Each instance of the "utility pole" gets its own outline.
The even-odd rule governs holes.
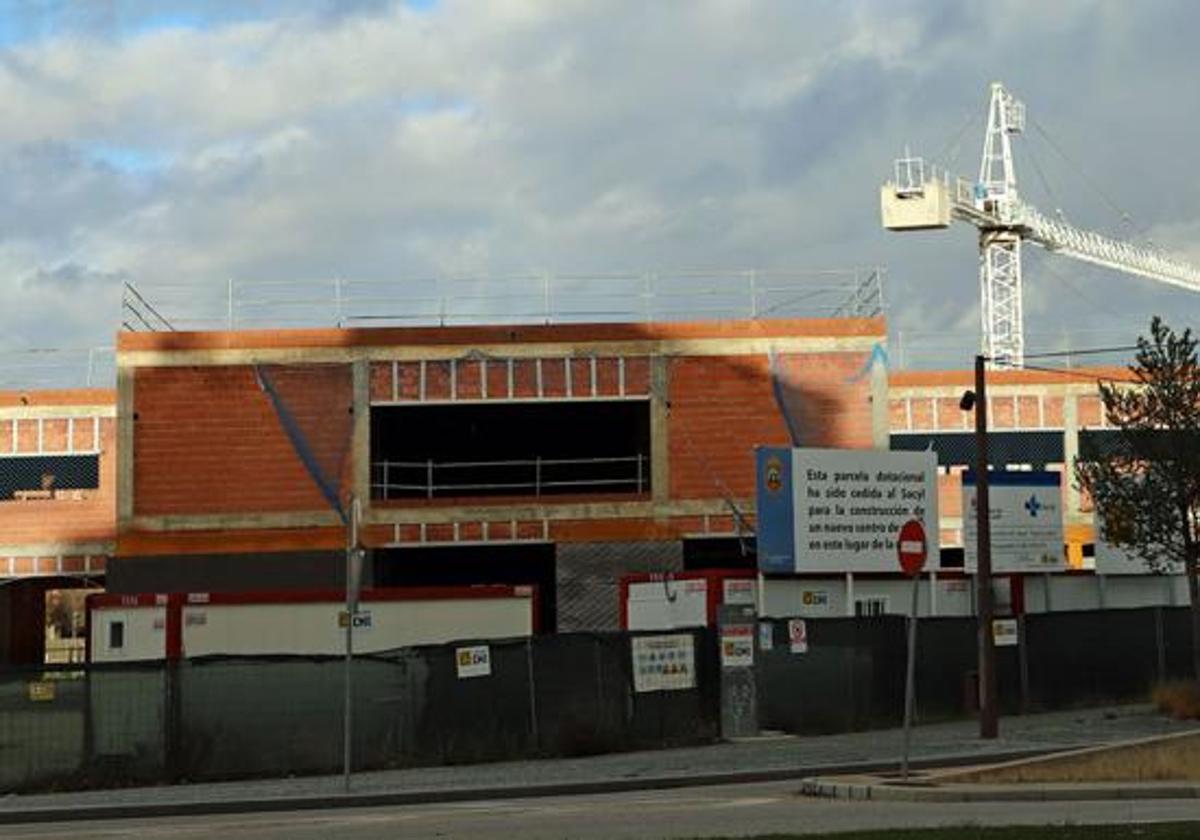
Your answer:
[[[352,710],[353,630],[355,616],[358,610],[359,584],[362,561],[362,553],[359,544],[358,528],[360,512],[359,502],[356,497],[351,496],[347,512],[345,572],[345,612],[346,618],[343,678],[343,789],[345,793],[350,793],[352,766],[352,741],[353,737]]]
[[[998,737],[998,721],[995,648],[993,633],[993,605],[989,494],[986,365],[987,357],[981,354],[975,357],[975,391],[974,395],[976,463],[977,566],[976,570],[980,732],[981,739],[994,739]]]

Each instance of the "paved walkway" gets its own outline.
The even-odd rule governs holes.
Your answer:
[[[343,795],[340,775],[3,797],[0,801],[0,822],[45,818],[54,813],[61,818],[246,811],[316,806],[430,802],[528,795],[599,792],[731,781],[766,781],[857,769],[878,769],[899,760],[903,734],[897,729],[816,737],[766,737],[702,747],[605,755],[596,757],[395,770],[355,774],[350,798]],[[917,727],[913,740],[913,756],[919,763],[953,762],[1105,743],[1200,728],[1166,719],[1146,706],[1126,706],[1005,718],[1001,722],[1001,738],[986,742],[978,739],[974,720]]]

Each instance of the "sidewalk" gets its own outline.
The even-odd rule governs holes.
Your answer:
[[[369,806],[607,792],[730,782],[769,781],[845,772],[889,769],[899,761],[902,745],[901,729],[814,737],[769,736],[702,747],[605,755],[593,757],[355,773],[349,795],[343,793],[341,776],[328,776],[168,786],[0,797],[0,824],[6,823],[361,806]],[[1124,706],[1005,718],[1001,722],[1001,737],[987,743],[978,739],[975,720],[918,727],[913,735],[913,756],[917,764],[961,763],[1121,741],[1200,728],[1199,724],[1171,722],[1146,706]]]

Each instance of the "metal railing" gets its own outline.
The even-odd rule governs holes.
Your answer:
[[[94,387],[113,388],[116,380],[116,361],[114,348],[109,347],[89,348],[41,348],[14,350],[0,350],[0,390]]]
[[[267,327],[502,324],[527,323],[636,322],[714,318],[874,317],[884,312],[883,268],[817,271],[749,270],[589,274],[541,274],[452,278],[440,277],[382,281],[338,278],[306,280],[228,280],[222,284],[126,283],[122,304],[122,329],[133,331],[207,330]]]
[[[490,496],[507,495],[528,496],[559,495],[571,493],[619,493],[642,494],[649,490],[648,456],[640,453],[631,456],[586,458],[542,458],[477,461],[377,461],[373,463],[372,498],[379,500],[425,498],[430,499],[449,496]]]

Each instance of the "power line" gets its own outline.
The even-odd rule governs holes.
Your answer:
[[[1136,231],[1143,236],[1147,236],[1147,231],[1134,221],[1133,217],[1116,203],[1098,183],[1095,179],[1091,178],[1085,170],[1070,157],[1037,120],[1030,118],[1032,124],[1037,132],[1050,146],[1101,199],[1105,203],[1116,213],[1121,221],[1130,225]]]
[[[1100,383],[1111,378],[1098,375],[1088,375],[1085,370],[1066,368],[1055,368],[1032,365],[1025,365],[1021,367],[1017,367],[1002,360],[996,360],[995,364],[1003,365],[1012,370],[1028,370],[1054,374],[1075,380],[1086,379]]]
[[[1140,349],[1138,345],[1127,345],[1102,348],[1090,348],[1075,350],[1061,351],[1029,354],[1025,354],[1023,358],[1050,358],[1095,355],[1118,352],[1122,352]]]

